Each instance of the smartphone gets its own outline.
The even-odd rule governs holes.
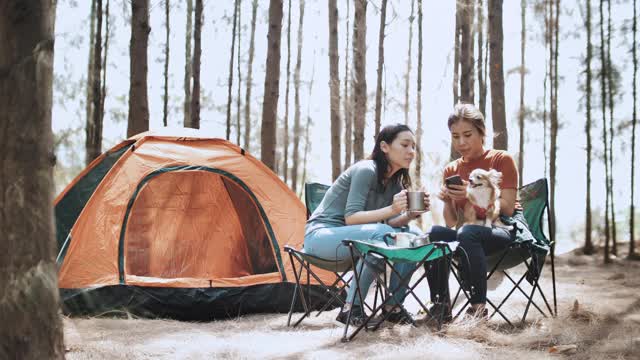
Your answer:
[[[461,177],[458,175],[455,175],[445,178],[445,183],[448,188],[451,185],[463,185],[463,183]]]

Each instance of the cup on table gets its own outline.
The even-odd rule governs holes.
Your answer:
[[[425,206],[424,202],[425,192],[421,191],[409,191],[408,193],[407,191],[408,207],[408,211],[423,211],[425,210]]]

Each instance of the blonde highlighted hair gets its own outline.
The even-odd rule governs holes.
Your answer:
[[[484,139],[486,134],[486,130],[485,126],[484,117],[480,110],[472,104],[464,103],[459,103],[454,106],[453,112],[449,115],[448,122],[448,127],[450,131],[452,126],[452,125],[462,120],[466,120],[477,129],[480,134]]]

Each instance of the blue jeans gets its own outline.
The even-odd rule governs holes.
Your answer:
[[[468,257],[468,263],[464,257],[460,260],[462,278],[469,284],[471,292],[470,299],[470,304],[482,304],[486,303],[487,285],[487,266],[486,255],[494,254],[506,248],[515,238],[515,233],[502,228],[492,228],[476,225],[464,225],[457,231],[453,229],[436,225],[431,228],[430,241],[459,241],[459,247],[465,250]],[[427,276],[429,284],[432,302],[450,302],[448,283],[449,270],[444,265],[444,261],[436,260],[433,267]]]
[[[319,228],[306,235],[304,241],[305,252],[323,258],[333,260],[343,260],[350,257],[349,249],[343,245],[342,240],[347,239],[361,240],[370,243],[384,243],[384,235],[391,232],[399,232],[403,230],[384,224],[370,224],[352,225],[337,227]],[[371,284],[383,267],[382,259],[368,256],[364,260],[365,266],[362,270],[363,262],[359,261],[356,267],[359,275],[359,285],[362,296],[366,297]],[[414,271],[416,267],[416,263],[400,263],[394,265],[394,268],[403,278]],[[356,296],[355,277],[351,281],[347,294],[347,303],[360,304],[360,298]],[[401,286],[388,303],[395,304],[403,303],[407,291],[406,286]],[[390,281],[390,290],[392,291],[398,287],[400,280],[393,272]],[[418,230],[409,230],[413,233],[419,235]]]

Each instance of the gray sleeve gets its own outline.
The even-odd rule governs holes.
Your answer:
[[[349,216],[357,212],[362,211],[365,209],[368,194],[372,184],[376,182],[376,174],[375,170],[370,168],[361,166],[353,169],[349,191],[345,208],[345,217]]]

